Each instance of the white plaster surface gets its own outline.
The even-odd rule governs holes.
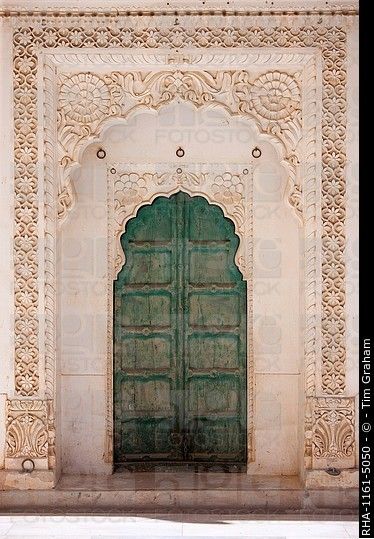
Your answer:
[[[61,309],[59,321],[59,340],[61,348],[60,364],[62,469],[69,472],[98,473],[109,470],[103,461],[105,439],[106,395],[107,302],[106,245],[107,240],[106,221],[106,168],[91,166],[83,167],[81,179],[76,185],[78,196],[77,209],[65,225],[60,235],[59,298]]]
[[[248,473],[260,473],[286,475],[293,475],[298,473],[298,413],[299,391],[297,375],[261,374],[255,374],[255,431],[254,435],[255,449],[255,461],[249,465]]]

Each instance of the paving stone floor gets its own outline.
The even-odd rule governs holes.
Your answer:
[[[221,538],[232,539],[246,538],[263,539],[322,539],[326,538],[337,539],[358,539],[358,525],[356,521],[344,520],[335,521],[327,520],[297,520],[289,516],[275,520],[271,517],[264,521],[264,517],[242,516],[235,518],[231,516],[227,517],[215,515],[169,515],[152,516],[125,516],[117,517],[95,516],[0,516],[0,537],[19,539],[27,537],[42,538],[68,538],[72,539],[89,538],[138,538],[151,539],[155,538],[172,539],[178,538],[203,539]]]

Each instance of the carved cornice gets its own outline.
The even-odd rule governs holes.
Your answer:
[[[27,7],[20,1],[6,0],[0,8],[0,16],[7,17],[32,16],[104,16],[108,17],[127,16],[147,17],[162,16],[212,16],[216,15],[231,16],[267,16],[272,15],[303,16],[315,13],[321,15],[333,15],[337,14],[356,15],[359,9],[359,1],[349,0],[341,0],[337,1],[329,0],[278,0],[270,4],[265,0],[219,0],[210,0],[208,5],[204,2],[196,0],[188,2],[184,0],[176,0],[166,3],[160,0],[149,0],[142,2],[142,6],[132,0],[119,0],[115,5],[107,0],[90,0],[81,2],[78,9],[75,2],[68,1],[64,2],[55,0],[54,4],[43,1],[33,4],[27,1]]]

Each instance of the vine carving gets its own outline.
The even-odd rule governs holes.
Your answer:
[[[298,83],[299,74],[291,75],[278,71],[269,71],[255,79],[246,71],[178,71],[145,72],[114,72],[100,77],[91,73],[65,74],[60,76],[59,105],[59,141],[63,149],[60,162],[64,164],[62,175],[64,179],[59,188],[59,218],[64,221],[73,204],[73,190],[71,186],[69,170],[73,164],[79,162],[79,150],[89,137],[97,137],[101,131],[103,122],[107,122],[110,117],[125,118],[136,109],[145,107],[156,110],[177,99],[191,102],[198,108],[211,104],[220,105],[234,115],[239,115],[254,119],[260,132],[266,134],[275,144],[280,146],[290,180],[289,202],[295,209],[298,215],[302,216],[301,197],[296,201],[295,192],[301,192],[301,186],[294,183],[297,177],[292,156],[297,151],[301,135],[301,95]]]

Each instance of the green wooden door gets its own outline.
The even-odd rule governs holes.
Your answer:
[[[129,221],[121,240],[127,260],[114,285],[114,372],[115,458],[116,463],[130,461],[245,462],[246,455],[246,284],[234,262],[238,241],[232,222],[224,217],[221,209],[202,198],[179,193],[169,198],[159,197],[149,206],[141,207],[136,218]]]

